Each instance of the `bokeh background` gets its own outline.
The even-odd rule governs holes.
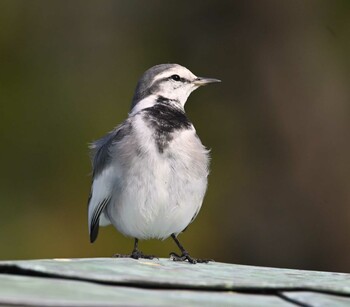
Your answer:
[[[202,210],[197,219],[180,238],[193,255],[212,258],[218,261],[257,265],[350,272],[350,53],[350,0],[291,1],[270,0],[258,1],[134,1],[38,1],[0,0],[0,144],[1,160],[0,193],[0,259],[11,259],[110,256],[116,252],[126,253],[131,251],[133,241],[116,232],[112,227],[103,228],[96,243],[89,244],[87,224],[87,202],[90,186],[90,162],[87,147],[88,143],[109,131],[126,117],[137,80],[146,69],[158,63],[179,63],[189,68],[197,75],[222,79],[223,83],[200,89],[191,96],[185,108],[204,144],[213,150],[209,187]],[[144,252],[166,257],[176,247],[171,240],[141,242]]]

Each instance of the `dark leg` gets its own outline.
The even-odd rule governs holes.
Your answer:
[[[176,234],[172,234],[171,236],[179,248],[181,252],[181,256],[180,256],[174,252],[170,253],[170,256],[173,261],[187,261],[193,264],[200,263],[207,263],[210,261],[214,261],[211,259],[200,259],[192,258],[179,241],[175,235]]]
[[[129,258],[138,259],[142,258],[147,259],[152,259],[157,258],[156,256],[152,255],[144,255],[138,248],[138,239],[136,238],[135,237],[134,248],[131,254],[127,255],[119,254],[115,254],[114,257],[121,258]]]

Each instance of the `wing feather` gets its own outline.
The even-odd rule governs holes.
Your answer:
[[[91,192],[88,203],[88,221],[90,240],[92,243],[96,240],[98,233],[99,227],[101,223],[100,219],[102,214],[113,198],[113,194],[116,190],[115,188],[120,178],[121,173],[119,164],[116,159],[118,153],[115,152],[115,145],[119,142],[130,132],[131,126],[129,122],[125,121],[125,122],[106,135],[106,136],[96,141],[90,146],[91,152],[91,157],[93,169],[93,174]],[[109,225],[108,220],[103,219],[102,225]]]
[[[99,222],[100,216],[103,211],[110,201],[110,196],[109,198],[103,199],[102,202],[99,203],[93,213],[92,219],[90,225],[90,242],[93,243],[96,239],[98,235],[99,227]]]

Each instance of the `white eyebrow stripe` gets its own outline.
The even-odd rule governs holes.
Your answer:
[[[159,74],[154,78],[152,83],[151,86],[157,81],[169,77],[174,74],[177,74],[181,76],[179,77],[189,80],[196,78],[196,76],[192,73],[187,71],[183,71],[177,67],[173,67],[175,68],[169,69]]]
[[[170,69],[168,70],[167,70],[157,75],[154,79],[152,83],[153,84],[158,80],[162,79],[166,77],[170,77],[171,75],[174,71],[174,69]]]

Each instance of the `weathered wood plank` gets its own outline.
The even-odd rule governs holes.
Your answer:
[[[350,274],[269,268],[219,263],[200,264],[194,265],[187,263],[174,262],[169,259],[149,260],[142,260],[107,258],[94,258],[92,259],[67,259],[12,261],[0,261],[0,305],[57,306],[177,306],[181,305],[190,306],[321,306],[350,306]],[[318,292],[333,293],[333,295],[325,294]]]
[[[324,307],[350,307],[350,297],[344,297],[326,294],[322,293],[308,292],[286,292],[282,294],[290,299],[292,299],[297,302],[298,302],[307,306]]]
[[[0,273],[12,267],[59,276],[111,283],[172,288],[190,288],[233,290],[245,290],[255,289],[260,290],[287,289],[324,291],[350,295],[350,274],[283,269],[229,264],[215,262],[207,264],[198,264],[194,265],[174,262],[168,259],[150,260],[117,259],[112,258],[95,258],[91,259],[68,259],[46,260],[12,261],[6,261],[0,262]]]
[[[88,282],[36,277],[20,276],[0,274],[0,305],[52,306],[80,306],[84,307],[95,306],[105,307],[118,306],[208,306],[238,306],[265,307],[271,306],[291,307],[295,306],[273,295],[255,295],[235,293],[230,291],[224,292],[202,291],[178,290],[166,290],[144,289],[130,287],[103,285]]]

